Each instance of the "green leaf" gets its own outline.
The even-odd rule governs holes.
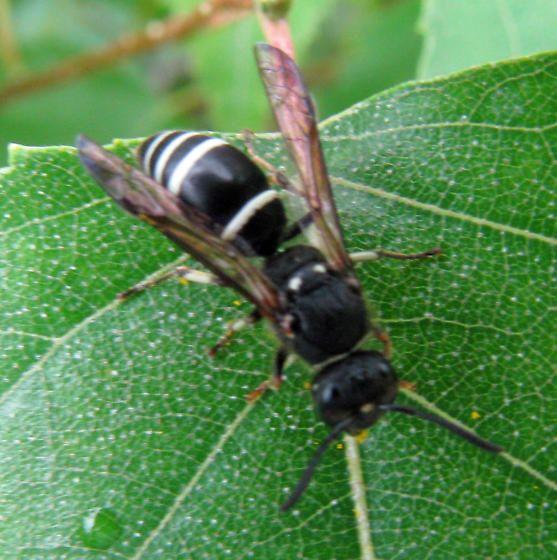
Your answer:
[[[421,36],[415,31],[421,4],[419,0],[408,0],[377,6],[366,0],[359,3],[341,3],[328,19],[327,24],[311,49],[312,60],[305,68],[305,76],[312,89],[312,93],[318,101],[319,113],[322,117],[338,112],[340,107],[344,108],[372,94],[414,78],[421,45]]]
[[[542,0],[499,0],[491,2],[483,0],[468,0],[464,2],[441,0],[424,0],[421,28],[425,40],[418,72],[419,78],[428,78],[463,69],[472,66],[527,55],[546,50],[553,50],[557,42],[557,2]]]
[[[205,354],[228,321],[249,310],[228,290],[169,282],[122,304],[115,295],[179,258],[179,252],[153,230],[123,214],[83,172],[72,148],[11,148],[11,167],[1,172],[3,392],[0,407],[0,557],[5,558],[189,558],[364,559],[431,558],[551,559],[556,528],[554,319],[555,291],[555,207],[557,131],[557,53],[481,68],[433,81],[404,85],[367,100],[322,124],[323,141],[350,250],[380,247],[413,252],[440,245],[444,256],[425,262],[382,261],[357,267],[368,297],[390,331],[395,347],[394,364],[403,379],[416,384],[416,393],[406,391],[399,400],[450,416],[506,448],[500,457],[487,454],[435,426],[394,414],[375,426],[360,449],[361,469],[351,443],[330,450],[296,511],[284,513],[277,510],[327,431],[314,417],[308,391],[309,369],[295,362],[280,392],[268,394],[251,407],[242,397],[268,376],[276,343],[262,326],[243,334],[215,361]],[[266,157],[276,156],[280,140],[272,135],[261,137],[255,147]],[[131,158],[131,142],[117,142],[116,151]]]

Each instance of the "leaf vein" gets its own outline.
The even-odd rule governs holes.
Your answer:
[[[170,522],[184,501],[195,487],[197,483],[213,462],[217,455],[227,442],[231,438],[253,407],[255,403],[248,403],[240,412],[233,421],[226,429],[191,479],[184,487],[158,525],[154,528],[134,555],[130,560],[139,560],[152,542]]]
[[[479,323],[470,323],[468,324],[460,321],[438,317],[431,314],[427,314],[421,317],[401,318],[391,319],[381,317],[381,323],[390,324],[414,323],[415,324],[427,321],[429,322],[457,326],[467,330],[476,329],[480,329],[491,330],[508,336],[525,337],[528,333],[528,331],[522,332],[515,332],[505,328],[498,327],[494,325]]]
[[[386,191],[382,189],[361,184],[342,178],[335,176],[330,177],[334,183],[356,190],[369,193],[381,198],[398,202],[405,205],[423,210],[439,216],[447,217],[474,224],[481,227],[487,227],[498,231],[512,234],[552,245],[557,245],[557,239],[534,232],[499,223],[474,216],[439,207],[435,205],[423,202]]]
[[[52,345],[34,365],[24,372],[19,378],[0,398],[0,406],[4,404],[13,393],[16,393],[26,380],[31,377],[34,373],[42,371],[44,364],[69,340],[89,324],[93,322],[98,318],[109,312],[118,306],[122,302],[117,299],[111,302],[107,305],[99,309],[94,313],[87,317],[67,331],[64,335],[53,339],[54,343]]]
[[[344,439],[350,482],[354,504],[354,513],[355,515],[362,560],[377,560],[375,554],[371,536],[371,528],[368,513],[368,507],[366,501],[366,490],[363,476],[359,450],[359,445],[356,439],[348,435],[344,435]]]
[[[509,452],[503,451],[499,455],[515,467],[523,470],[538,480],[547,487],[557,492],[557,483],[553,481],[525,461],[513,456]],[[418,403],[424,408],[452,422],[473,432],[475,431],[464,424],[457,419],[448,414],[414,391],[403,388],[399,390],[408,397]]]
[[[389,134],[419,130],[443,129],[456,128],[474,128],[508,132],[518,132],[542,134],[557,127],[557,123],[553,123],[539,127],[527,127],[475,122],[465,121],[457,121],[453,122],[424,123],[400,126],[365,132],[361,134],[339,135],[328,136],[321,133],[321,139],[325,142],[330,143],[352,141],[358,141]]]
[[[50,341],[54,342],[58,340],[57,337],[50,336],[34,333],[13,329],[8,329],[6,330],[0,330],[0,335],[9,336],[13,335],[34,338]]]
[[[6,229],[0,232],[0,237],[6,237],[11,234],[19,232],[33,226],[39,225],[53,221],[55,221],[68,216],[76,215],[87,209],[94,207],[109,201],[110,197],[103,197],[103,198],[91,201],[77,208],[42,218],[30,220],[18,226]]]

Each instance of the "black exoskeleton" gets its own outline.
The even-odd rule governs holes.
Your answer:
[[[366,306],[358,286],[347,281],[343,275],[331,269],[322,254],[314,247],[303,245],[297,245],[268,259],[264,268],[265,273],[277,287],[284,300],[284,308],[292,319],[290,326],[294,336],[292,342],[295,352],[311,364],[316,365],[351,351],[362,340],[369,330],[369,323],[366,312]]]
[[[353,419],[345,431],[351,434],[355,435],[374,424],[384,412],[378,407],[394,402],[397,392],[397,377],[390,363],[381,353],[374,351],[358,351],[352,353],[343,360],[330,364],[321,370],[313,380],[312,393],[317,412],[324,422],[333,427],[348,419]]]
[[[243,152],[220,139],[193,132],[176,130],[159,133],[147,138],[138,149],[138,158],[145,172],[178,197],[185,204],[197,209],[210,218],[215,230],[235,245],[245,254],[251,255],[268,256],[274,253],[283,237],[286,224],[286,217],[283,205],[276,192],[270,189],[265,174]]]

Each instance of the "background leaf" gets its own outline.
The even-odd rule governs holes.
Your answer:
[[[533,0],[526,2],[519,0],[498,0],[491,2],[479,0],[468,0],[464,2],[445,0],[424,0],[420,27],[424,36],[424,44],[418,69],[418,77],[424,79],[464,69],[472,66],[531,54],[542,51],[554,49],[557,43],[557,2],[543,0]]]
[[[300,363],[290,366],[284,388],[249,407],[242,396],[267,377],[275,343],[262,327],[244,334],[215,361],[205,351],[222,333],[224,322],[247,310],[230,291],[168,283],[122,304],[115,294],[178,258],[179,252],[153,231],[119,211],[82,171],[72,148],[11,149],[11,167],[1,172],[2,268],[2,348],[4,392],[0,400],[0,516],[0,555],[4,558],[338,558],[493,558],[548,559],[554,557],[555,511],[555,348],[553,341],[555,289],[555,182],[557,54],[485,67],[438,80],[397,87],[324,122],[322,134],[349,247],[354,251],[377,246],[410,251],[441,245],[445,255],[430,262],[380,262],[358,267],[367,294],[389,328],[396,348],[394,363],[403,378],[416,383],[418,395],[404,394],[399,400],[441,410],[506,448],[500,458],[485,454],[435,427],[395,415],[375,426],[361,450],[369,523],[355,515],[342,443],[330,452],[296,511],[281,515],[277,509],[326,431],[315,419],[306,386],[309,371]],[[255,147],[268,158],[284,162],[278,137],[261,136]],[[131,158],[130,142],[117,142],[116,151]],[[357,536],[369,534],[374,551]]]
[[[223,28],[209,34],[200,35],[183,47],[195,62],[195,85],[208,109],[206,117],[210,123],[218,123],[224,130],[259,129],[268,114],[268,107],[256,68],[251,62],[253,58],[253,44],[264,39],[256,17],[251,17],[234,25]],[[322,21],[330,11],[332,0],[317,2],[295,2],[289,18],[293,29],[293,33],[303,39],[295,44],[299,52],[305,53],[320,29]],[[169,0],[172,5],[176,0]]]
[[[69,83],[64,83],[0,105],[0,164],[5,164],[7,143],[14,142],[35,145],[71,143],[77,131],[84,130],[101,141],[108,141],[119,131],[126,130],[130,136],[146,135],[160,122],[156,110],[158,99],[157,92],[147,84],[149,75],[141,61],[137,59]],[[39,71],[77,54],[99,47],[137,25],[134,12],[120,3],[96,2],[78,3],[66,0],[23,0],[14,7],[14,34],[17,38],[27,71]],[[0,63],[0,82],[3,86],[7,78]]]
[[[78,80],[37,91],[0,105],[0,166],[6,163],[6,145],[11,142],[30,145],[70,144],[78,130],[107,143],[112,138],[145,136],[163,129],[182,128],[197,130],[266,130],[271,124],[265,98],[252,59],[254,42],[263,39],[255,17],[248,17],[223,27],[204,29],[193,36],[91,74]],[[295,2],[290,17],[299,61],[318,102],[321,116],[331,115],[371,94],[414,77],[422,38],[414,30],[419,12],[419,0],[380,1],[322,0],[318,2]],[[110,44],[122,36],[148,27],[150,22],[190,13],[202,0],[149,0],[118,2],[99,0],[76,2],[69,0],[21,0],[12,5],[11,30],[27,71],[38,72],[76,55]],[[14,79],[0,55],[0,87]]]
[[[308,61],[304,66],[304,74],[318,103],[319,113],[323,117],[338,113],[339,107],[344,108],[372,94],[414,78],[422,40],[416,29],[421,3],[417,0],[409,0],[398,2],[366,2],[347,2],[337,3],[336,9],[325,22],[311,49],[304,59]]]

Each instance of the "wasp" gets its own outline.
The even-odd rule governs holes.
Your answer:
[[[129,165],[81,134],[78,138],[79,157],[89,173],[122,208],[153,226],[211,271],[202,272],[181,266],[156,282],[174,274],[188,279],[232,288],[255,306],[248,319],[233,324],[225,339],[247,324],[265,318],[279,340],[272,381],[264,383],[251,394],[252,398],[261,394],[271,382],[277,387],[282,380],[285,361],[294,354],[310,364],[316,372],[310,387],[318,416],[331,428],[329,434],[318,447],[294,490],[281,508],[285,510],[293,506],[303,494],[323,453],[343,432],[355,436],[375,423],[387,412],[400,412],[438,424],[486,451],[498,453],[502,448],[439,416],[395,403],[400,382],[390,361],[390,339],[369,318],[362,290],[354,270],[355,261],[378,257],[419,258],[437,255],[438,249],[412,255],[380,251],[351,255],[347,252],[320,141],[313,102],[295,62],[279,49],[266,44],[256,45],[256,56],[262,81],[284,141],[297,170],[298,178],[292,182],[252,153],[252,158],[220,139],[192,132],[170,131],[150,136],[140,147],[137,155],[143,171]],[[270,188],[266,176],[254,161],[270,169],[274,182],[304,205],[305,215],[289,227],[279,191]],[[282,249],[283,243],[310,229],[312,244],[298,244]],[[371,332],[383,343],[383,351],[362,349],[362,344]],[[129,289],[124,295],[146,288],[148,283]]]

